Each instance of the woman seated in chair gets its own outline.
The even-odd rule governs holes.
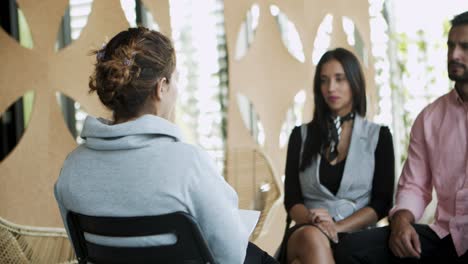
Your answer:
[[[205,151],[183,142],[179,128],[171,122],[178,93],[177,83],[178,79],[175,51],[172,43],[167,37],[158,32],[139,27],[120,32],[110,40],[108,44],[96,52],[97,61],[89,83],[90,92],[97,92],[100,100],[113,114],[112,120],[87,116],[81,136],[87,141],[69,154],[65,161],[55,188],[55,195],[65,224],[68,211],[94,216],[144,216],[159,215],[179,211],[187,212],[196,219],[216,261],[220,263],[257,263],[266,262],[270,258],[267,254],[248,242],[249,234],[244,228],[240,220],[237,195],[217,171],[215,165]],[[169,243],[170,238],[166,237],[145,237],[120,243],[127,243],[131,246],[142,246]],[[96,243],[118,243],[116,239],[109,241],[102,237],[86,237]]]
[[[338,48],[324,53],[317,66],[314,79],[314,91],[315,111],[311,122],[295,128],[291,133],[288,146],[285,176],[285,195],[284,204],[289,217],[297,224],[287,230],[282,246],[282,262],[293,263],[333,263],[333,247],[346,232],[350,232],[371,226],[386,215],[392,204],[394,180],[394,154],[391,133],[387,127],[382,127],[365,119],[366,107],[365,79],[358,59],[346,49]]]

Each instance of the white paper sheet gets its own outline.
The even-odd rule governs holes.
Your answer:
[[[249,210],[239,209],[239,213],[241,220],[242,224],[243,224],[245,229],[249,232],[249,235],[251,235],[254,229],[255,228],[260,216],[260,211],[253,210]]]

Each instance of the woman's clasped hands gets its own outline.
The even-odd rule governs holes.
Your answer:
[[[339,226],[330,215],[328,211],[329,210],[327,210],[323,208],[318,208],[314,209],[309,209],[309,213],[308,218],[310,223],[317,227],[324,235],[328,237],[332,242],[337,243],[339,242],[338,238]]]

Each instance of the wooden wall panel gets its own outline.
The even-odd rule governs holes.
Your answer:
[[[61,92],[79,102],[87,112],[93,115],[109,117],[110,115],[99,102],[96,94],[88,95],[88,80],[95,58],[88,55],[89,51],[99,47],[117,33],[129,27],[119,1],[111,0],[94,0],[88,21],[79,38],[63,49],[56,51],[55,45],[62,18],[68,5],[67,0],[46,0],[42,1],[26,0],[18,0],[19,7],[24,13],[31,30],[34,46],[31,50],[23,47],[0,29],[0,56],[5,60],[0,69],[0,108],[1,114],[14,102],[28,91],[33,90],[35,95],[31,120],[18,144],[0,164],[0,216],[12,222],[34,226],[63,226],[53,194],[53,185],[58,177],[61,166],[66,156],[76,145],[64,122],[56,97],[56,92]],[[168,0],[161,0],[148,3],[153,12],[161,13],[158,22],[165,33],[170,35]]]

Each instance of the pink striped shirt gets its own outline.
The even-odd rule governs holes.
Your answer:
[[[464,255],[468,248],[468,102],[464,102],[454,88],[447,94],[439,98],[423,110],[416,119],[411,131],[411,136],[408,154],[398,185],[395,207],[390,211],[390,216],[399,209],[407,209],[412,212],[417,221],[421,218],[426,207],[432,199],[432,188],[435,188],[438,200],[434,222],[430,226],[441,239],[451,233],[458,256]]]

